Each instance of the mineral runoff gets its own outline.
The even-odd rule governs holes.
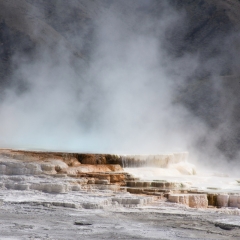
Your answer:
[[[187,166],[188,152],[179,153],[152,155],[126,155],[78,153],[40,151],[33,151],[9,149],[0,149],[0,189],[28,191],[41,191],[47,193],[55,194],[68,193],[72,191],[81,191],[84,189],[98,189],[116,192],[121,192],[130,193],[132,197],[128,195],[124,199],[121,197],[110,200],[123,205],[141,205],[148,204],[155,201],[156,199],[186,205],[193,208],[222,207],[233,207],[240,208],[240,191],[235,193],[210,190],[203,191],[195,188],[183,181],[159,180],[151,180],[141,179],[129,173],[131,168],[135,168],[144,169],[148,167],[152,167],[156,169],[166,169],[170,166],[174,165],[178,167]],[[187,172],[191,175],[195,173]]]

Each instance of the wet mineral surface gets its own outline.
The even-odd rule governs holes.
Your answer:
[[[202,178],[195,176],[194,166],[188,163],[186,153],[179,154],[157,155],[146,156],[134,155],[86,154],[25,151],[2,149],[0,153],[0,199],[1,203],[0,220],[0,239],[240,239],[239,209],[240,205],[239,183],[235,180],[234,191],[209,187],[201,190],[192,180]],[[136,169],[144,171],[157,171],[162,178],[157,180],[147,172],[148,179],[143,175],[134,175]],[[179,177],[171,178],[162,176],[165,170]],[[148,161],[151,166],[146,166]],[[185,181],[187,176],[190,181]],[[123,168],[125,164],[129,168]]]

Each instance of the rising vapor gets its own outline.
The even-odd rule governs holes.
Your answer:
[[[15,79],[22,78],[24,88],[19,91],[19,85],[15,84],[4,90],[4,99],[0,106],[0,143],[2,147],[17,148],[28,148],[67,151],[110,153],[154,153],[180,151],[190,151],[192,157],[203,162],[213,161],[214,157],[219,163],[224,159],[217,146],[221,132],[217,129],[213,130],[201,119],[194,115],[182,102],[185,93],[181,91],[198,69],[202,59],[196,54],[186,53],[174,58],[169,50],[171,45],[167,38],[173,34],[174,26],[182,26],[186,21],[186,14],[182,11],[177,11],[164,2],[162,4],[162,11],[160,16],[149,16],[145,18],[144,10],[152,3],[145,1],[133,2],[123,1],[113,3],[109,8],[101,9],[95,17],[94,22],[95,31],[92,37],[92,43],[87,56],[72,54],[73,50],[84,46],[81,33],[65,36],[74,44],[70,47],[62,38],[55,45],[47,44],[43,47],[38,48],[30,59],[26,56],[16,53],[12,61],[16,68],[11,78]],[[35,28],[35,36],[41,36],[43,30]],[[212,79],[219,74],[214,72]],[[200,148],[203,141],[204,147]],[[183,26],[181,31],[185,31]]]

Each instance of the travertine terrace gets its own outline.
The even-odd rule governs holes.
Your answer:
[[[33,151],[3,149],[0,151],[1,157],[0,168],[1,180],[0,185],[3,190],[36,191],[55,194],[78,192],[84,190],[89,191],[95,189],[103,189],[116,192],[117,195],[111,198],[106,198],[106,203],[111,205],[117,203],[125,206],[130,205],[136,206],[149,204],[157,200],[168,201],[174,203],[183,204],[193,208],[222,207],[240,207],[240,191],[226,192],[216,189],[208,188],[204,190],[196,188],[192,183],[185,180],[180,181],[162,179],[148,180],[139,178],[129,173],[133,169],[145,169],[153,167],[157,170],[161,171],[169,169],[173,170],[181,174],[190,176],[196,174],[196,170],[194,166],[187,161],[188,153],[180,153],[156,155],[124,155],[102,154],[93,154],[71,153],[55,152]],[[68,203],[62,203],[63,206],[70,206],[75,207],[84,206],[88,208],[92,206],[97,208],[101,206],[94,203],[93,205],[82,202],[73,201]],[[61,203],[51,203],[59,205]]]
[[[212,189],[204,192],[185,179],[186,176],[194,178],[196,173],[194,166],[187,162],[187,153],[142,156],[130,155],[89,154],[14,150],[2,149],[0,156],[0,239],[43,239],[47,240],[66,239],[177,239],[240,239],[240,224],[235,215],[240,215],[239,204],[240,195],[235,191],[235,195]],[[148,171],[153,169],[161,174],[159,179],[147,179],[135,176],[134,172]],[[178,174],[179,179],[164,178],[164,171],[168,171],[172,174]]]

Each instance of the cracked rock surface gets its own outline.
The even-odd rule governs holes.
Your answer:
[[[1,239],[92,239],[240,239],[240,224],[236,216],[208,211],[198,211],[171,205],[164,203],[158,203],[158,205],[153,207],[127,208],[122,207],[103,209],[80,209],[64,208],[60,206],[46,206],[30,204],[23,204],[4,202],[1,207],[0,216],[0,225]]]

